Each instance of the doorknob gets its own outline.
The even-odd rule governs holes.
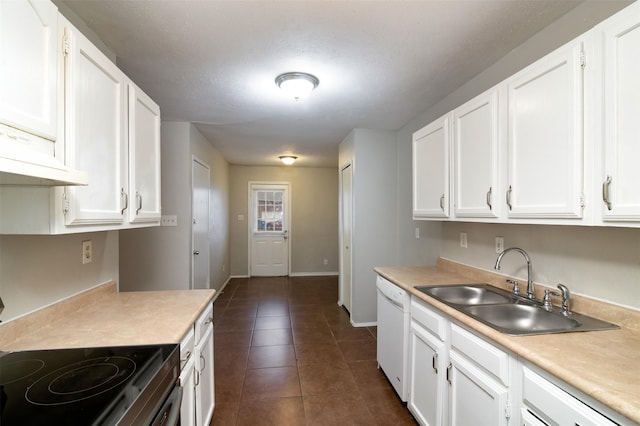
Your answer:
[[[193,252],[193,255],[198,255],[201,253],[197,250]]]

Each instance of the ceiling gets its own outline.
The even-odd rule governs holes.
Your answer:
[[[276,165],[280,154],[293,154],[299,157],[296,166],[337,167],[338,143],[354,128],[398,129],[581,2],[570,0],[519,0],[329,1],[103,0],[58,0],[81,18],[116,56],[119,67],[160,105],[163,121],[191,121],[231,164]],[[320,80],[320,85],[309,98],[299,101],[283,97],[274,83],[275,76],[290,71],[314,73]]]

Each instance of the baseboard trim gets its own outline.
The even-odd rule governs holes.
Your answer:
[[[289,276],[292,277],[316,276],[338,276],[340,272],[297,272],[295,273],[290,273]]]
[[[377,322],[371,322],[361,323],[357,323],[352,320],[350,320],[351,325],[355,327],[372,327],[377,326]]]

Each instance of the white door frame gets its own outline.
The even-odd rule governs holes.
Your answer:
[[[287,276],[291,276],[291,255],[292,221],[290,211],[291,213],[291,186],[290,182],[282,181],[249,181],[247,197],[248,215],[247,228],[248,246],[248,276],[252,276],[252,249],[254,216],[252,198],[253,187],[261,185],[270,186],[286,186],[286,197],[284,209],[284,213],[286,222],[287,234],[286,238],[288,239],[287,250]]]
[[[211,170],[208,164],[193,154],[191,165],[191,216],[190,220],[191,234],[191,277],[190,288],[194,290],[195,280],[195,255],[194,253],[196,249],[194,241],[195,240],[194,236],[193,227],[194,219],[193,198],[195,181],[194,176],[195,167],[194,166],[196,162],[207,170],[209,178],[207,185],[209,189],[207,196],[207,203],[208,207],[207,218],[207,241],[209,237],[210,228],[209,224],[210,220],[210,176]],[[210,244],[207,244],[205,256],[207,264],[207,285],[210,286],[210,249],[209,251]]]

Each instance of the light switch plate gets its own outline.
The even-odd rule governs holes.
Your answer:
[[[495,251],[497,254],[501,253],[504,249],[504,238],[502,237],[496,236],[495,239]]]
[[[467,248],[468,247],[467,234],[468,233],[462,232],[460,234],[460,247],[465,248]]]
[[[175,215],[163,215],[161,218],[161,226],[177,226],[177,216]]]

